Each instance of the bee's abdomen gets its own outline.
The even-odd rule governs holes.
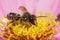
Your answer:
[[[9,13],[7,16],[7,19],[12,20],[18,20],[20,18],[20,14],[13,13]]]

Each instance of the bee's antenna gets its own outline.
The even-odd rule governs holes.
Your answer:
[[[39,16],[35,18],[44,17],[48,17],[46,16]]]

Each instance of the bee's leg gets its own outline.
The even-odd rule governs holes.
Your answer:
[[[35,22],[36,28],[37,26],[37,19]]]
[[[14,20],[12,22],[14,27],[16,24]]]
[[[27,31],[32,25],[29,21],[28,23],[26,27],[27,27]]]
[[[8,21],[7,26],[12,23],[14,22],[12,21]]]
[[[30,28],[32,26],[31,22],[30,24]]]
[[[20,19],[20,24],[21,28],[23,25],[23,21],[24,20]]]
[[[13,23],[15,21],[13,20],[10,22]]]

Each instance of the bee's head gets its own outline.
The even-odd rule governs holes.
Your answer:
[[[36,20],[36,16],[35,15],[31,15],[31,18],[34,20]]]
[[[31,15],[30,20],[30,24],[31,22],[34,26],[36,23],[36,16],[35,15]]]

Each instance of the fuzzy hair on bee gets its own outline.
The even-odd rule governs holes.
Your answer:
[[[14,26],[19,24],[20,22],[19,23],[20,18],[20,14],[15,13],[11,12],[8,14],[7,15],[7,16],[8,21],[9,19],[8,26],[11,22]]]
[[[20,23],[23,25],[28,26],[26,25],[30,26],[29,20],[30,16],[30,13],[26,12],[24,13],[23,14],[20,19]]]
[[[21,17],[23,21],[29,21],[30,17],[30,13],[26,12],[21,16],[23,17]]]
[[[13,21],[21,19],[20,18],[20,14],[15,14],[17,13],[9,12],[11,13],[7,14],[7,19],[9,20],[13,20]]]
[[[34,25],[36,25],[36,16],[35,15],[31,15],[30,20],[29,18],[29,22],[33,24]]]
[[[26,21],[34,25],[35,25],[36,17],[35,15],[31,15],[29,12],[25,12],[22,17],[22,20],[25,21]]]

